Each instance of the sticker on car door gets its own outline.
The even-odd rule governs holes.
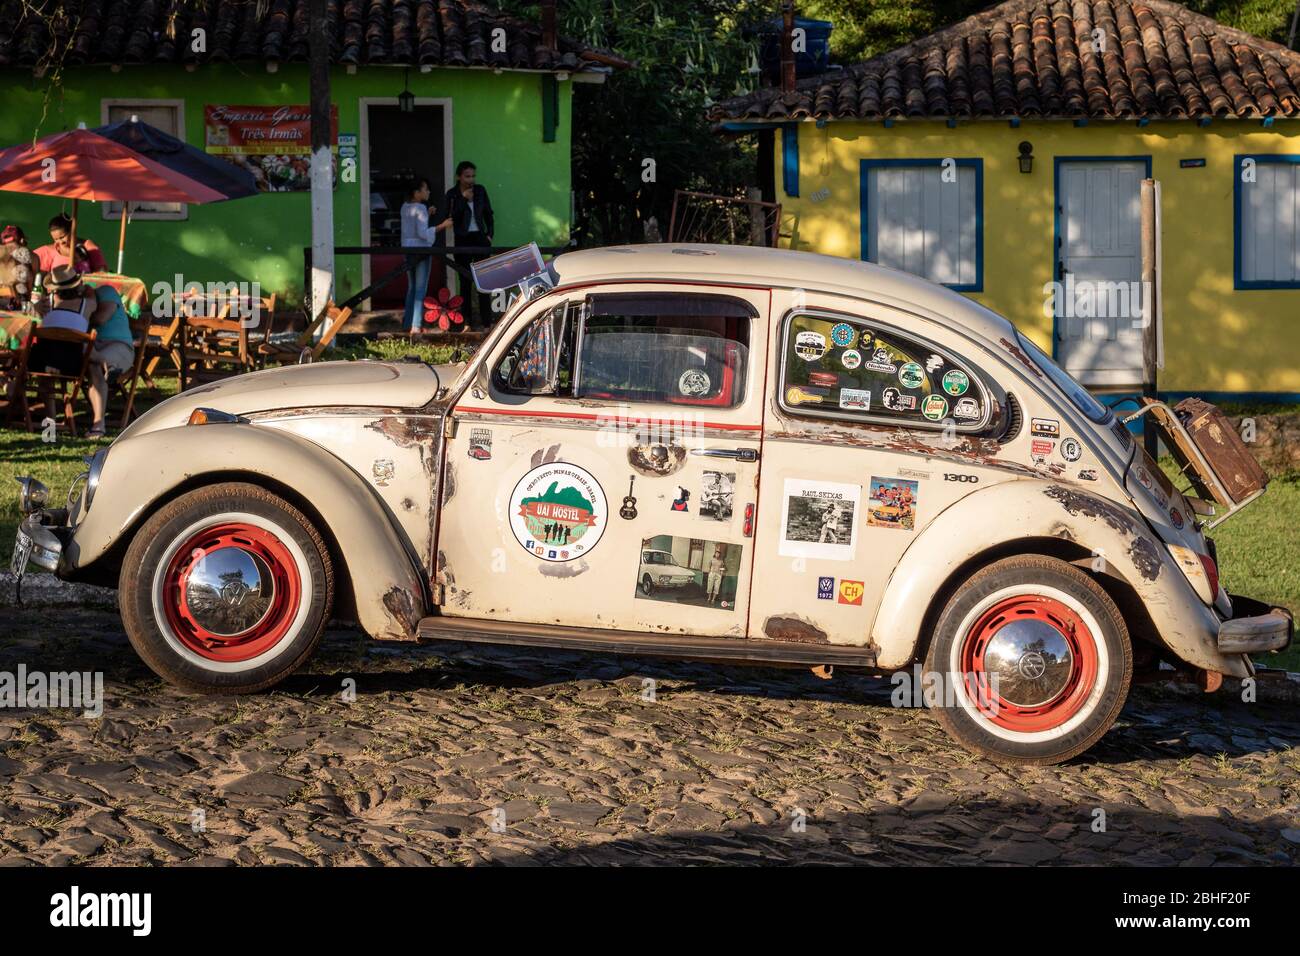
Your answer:
[[[565,461],[539,465],[521,478],[512,493],[510,507],[512,532],[520,545],[543,561],[568,561],[590,553],[603,535],[609,513],[605,493],[594,477],[583,468]]]
[[[657,535],[643,540],[634,593],[636,598],[734,611],[742,562],[743,545],[673,535]]]
[[[862,486],[854,484],[814,481],[803,479],[785,479],[779,553],[784,556],[851,561],[855,555],[858,511]]]

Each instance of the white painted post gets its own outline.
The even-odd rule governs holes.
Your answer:
[[[310,0],[309,58],[310,63],[311,134],[312,152],[310,169],[312,240],[312,268],[309,295],[312,319],[318,318],[326,309],[333,295],[334,267],[333,189],[330,138],[329,22],[326,0]],[[323,331],[323,322],[317,334]]]

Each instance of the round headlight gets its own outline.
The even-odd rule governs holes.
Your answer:
[[[101,474],[109,451],[109,446],[97,450],[94,455],[89,458],[85,498],[85,508],[89,509],[99,483]]]
[[[42,483],[32,477],[20,477],[16,479],[20,484],[19,504],[21,513],[25,515],[31,514],[45,507],[48,497],[48,488]]]

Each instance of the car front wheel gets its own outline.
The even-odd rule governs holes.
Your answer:
[[[651,596],[654,592],[655,588],[651,576],[648,574],[644,574],[642,578],[640,586],[642,593],[646,596]]]
[[[333,572],[327,546],[309,520],[294,506],[259,486],[243,483],[224,483],[194,490],[167,504],[141,527],[126,552],[120,575],[119,595],[122,617],[130,641],[145,663],[165,680],[194,692],[223,694],[254,692],[272,686],[297,669],[315,651],[328,620],[333,598]]]
[[[940,615],[925,666],[945,690],[942,700],[927,701],[946,730],[967,749],[1006,762],[1047,765],[1064,761],[1088,749],[1109,730],[1126,700],[1132,676],[1132,648],[1120,611],[1108,594],[1083,571],[1059,559],[1029,554],[1000,560],[971,575],[955,592]]]

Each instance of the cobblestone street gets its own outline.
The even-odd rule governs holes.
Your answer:
[[[1296,709],[1138,687],[1114,730],[1088,754],[1063,767],[999,769],[956,748],[926,712],[891,707],[888,679],[849,675],[821,682],[806,671],[757,670],[460,645],[410,647],[373,644],[354,631],[332,630],[312,665],[272,693],[240,699],[189,697],[163,685],[132,653],[115,614],[102,610],[23,611],[0,609],[0,669],[104,671],[104,715],[92,720],[70,710],[0,710],[0,864],[696,864],[721,863],[1293,864],[1300,859],[1300,720]],[[343,700],[348,678],[355,679],[355,702]]]

